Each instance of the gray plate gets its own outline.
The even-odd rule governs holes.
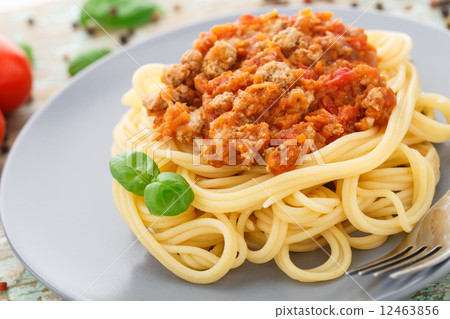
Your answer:
[[[196,285],[183,281],[165,269],[138,242],[124,252],[135,239],[114,205],[111,190],[111,178],[108,167],[113,128],[127,109],[120,104],[121,95],[130,87],[131,77],[137,66],[123,51],[118,51],[79,74],[27,123],[11,151],[1,180],[0,211],[6,234],[14,251],[30,272],[51,289],[65,298],[93,300],[365,300],[371,298],[363,291],[362,286],[374,299],[399,299],[423,287],[449,272],[450,261],[418,274],[399,280],[354,277],[361,287],[356,284],[352,278],[345,276],[333,281],[317,283],[302,283],[291,280],[271,262],[261,265],[246,263],[217,282],[209,285]],[[414,38],[413,59],[419,71],[424,90],[449,95],[450,65],[447,61],[450,50],[450,37],[448,32],[406,20],[372,12],[364,15],[356,24],[366,28],[405,31]],[[150,62],[175,63],[201,31],[207,30],[213,25],[235,20],[240,15],[233,15],[186,26],[172,31],[161,33],[127,49],[136,60],[143,64]],[[383,246],[371,251],[354,251],[353,265],[359,265],[389,251],[403,236],[394,236]],[[441,196],[450,184],[448,173],[450,148],[448,143],[439,146],[443,174],[436,196]],[[356,10],[333,9],[337,17],[342,17],[346,24],[353,22],[361,12]],[[314,253],[308,258],[302,258],[301,266],[312,266],[325,258],[321,253]],[[298,9],[280,8],[280,13],[293,14]]]

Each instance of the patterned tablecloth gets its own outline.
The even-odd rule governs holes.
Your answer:
[[[66,63],[79,52],[92,48],[104,47],[114,49],[117,45],[111,38],[102,32],[89,33],[79,28],[77,22],[80,10],[76,0],[60,0],[53,3],[14,12],[0,13],[0,33],[9,37],[15,41],[29,44],[33,49],[36,61],[34,68],[34,82],[32,100],[14,113],[6,117],[8,125],[7,137],[3,145],[0,160],[0,173],[10,148],[20,130],[32,114],[45,103],[50,96],[69,80]],[[329,5],[331,10],[333,5],[369,7],[375,0],[362,0],[358,1],[344,0],[307,1],[303,0],[280,0],[276,1],[252,0],[245,1],[237,0],[161,0],[157,1],[165,11],[155,22],[132,33],[124,32],[112,33],[117,41],[122,43],[139,40],[151,33],[184,23],[228,13],[268,5],[298,4],[307,3]],[[60,300],[61,298],[49,290],[32,276],[17,259],[11,251],[0,223],[0,282],[7,282],[9,288],[4,292],[0,292],[0,300]],[[432,8],[430,0],[407,1],[403,0],[380,1],[372,6],[371,10],[385,10],[391,13],[427,22],[441,28],[450,27],[450,21],[445,19],[439,8]],[[450,300],[450,273],[436,282],[408,297],[407,300]]]

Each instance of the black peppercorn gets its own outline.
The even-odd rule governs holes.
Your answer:
[[[97,32],[96,31],[95,27],[90,27],[86,29],[87,33],[92,36],[93,35]]]
[[[384,10],[384,7],[382,3],[381,2],[377,2],[376,5],[376,9],[379,10]]]
[[[447,5],[442,5],[441,8],[441,12],[444,18],[450,17],[449,16],[449,6]]]
[[[127,44],[129,40],[128,35],[124,34],[126,35],[121,35],[120,38],[121,45],[122,44],[124,45]]]

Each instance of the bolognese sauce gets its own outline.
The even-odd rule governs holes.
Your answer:
[[[192,144],[195,138],[221,140],[221,158],[207,156],[218,152],[216,144],[202,147],[201,154],[206,162],[215,167],[239,164],[246,170],[257,163],[257,155],[265,160],[268,172],[279,174],[294,169],[299,155],[306,142],[310,140],[318,150],[346,134],[387,124],[390,115],[396,104],[396,97],[377,70],[378,59],[375,48],[368,43],[363,28],[347,27],[338,19],[333,19],[331,12],[313,13],[308,9],[292,16],[285,16],[272,12],[261,16],[243,15],[234,23],[214,26],[209,32],[200,34],[192,49],[184,53],[179,64],[166,66],[163,71],[162,81],[166,85],[165,89],[145,99],[144,104],[149,115],[155,116],[154,124],[162,136],[170,136],[183,143]],[[236,153],[231,159],[231,146]],[[281,141],[274,145],[272,140]]]

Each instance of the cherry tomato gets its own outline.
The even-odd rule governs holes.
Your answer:
[[[30,96],[32,84],[32,76],[30,63],[26,54],[22,49],[6,38],[0,35],[0,109],[5,114],[12,112],[25,102]]]
[[[2,144],[5,136],[6,130],[6,122],[2,112],[0,110],[0,147]]]

